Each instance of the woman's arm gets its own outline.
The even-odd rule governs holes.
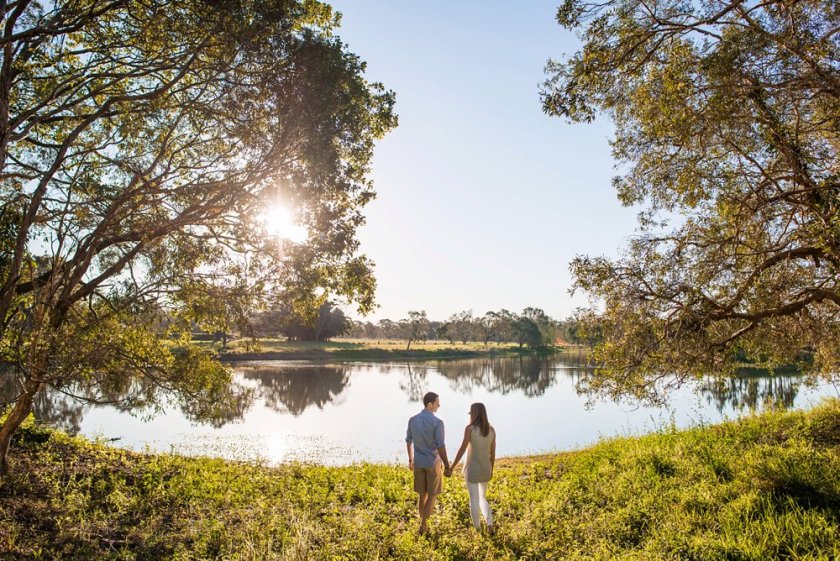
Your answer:
[[[468,445],[469,445],[471,430],[471,425],[467,425],[464,431],[464,435],[462,443],[459,449],[456,454],[454,461],[450,464],[450,471],[454,469],[456,465],[460,460],[466,451]]]
[[[491,471],[493,468],[495,463],[496,445],[496,434],[494,428],[493,431],[493,438],[491,444],[490,451],[490,455]]]

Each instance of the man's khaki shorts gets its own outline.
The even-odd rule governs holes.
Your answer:
[[[420,493],[427,493],[431,495],[435,495],[440,494],[442,490],[443,466],[441,462],[436,462],[434,466],[430,468],[414,467],[414,491]]]

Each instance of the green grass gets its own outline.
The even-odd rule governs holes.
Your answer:
[[[541,352],[559,352],[564,349],[553,347],[535,350],[509,343],[490,343],[470,342],[466,343],[441,341],[412,342],[410,349],[406,350],[407,340],[397,340],[339,339],[327,342],[292,342],[279,339],[263,339],[255,341],[250,339],[240,339],[229,342],[228,347],[223,349],[220,343],[202,342],[193,342],[202,347],[215,350],[223,359],[230,360],[288,359],[301,360],[378,360],[479,357],[486,356],[511,356]]]
[[[20,432],[11,457],[13,475],[0,489],[0,558],[41,559],[412,559],[423,560],[556,559],[835,560],[840,558],[840,400],[832,400],[809,412],[771,413],[731,423],[686,431],[665,430],[645,437],[613,439],[584,450],[544,456],[500,460],[488,494],[499,525],[495,537],[470,530],[466,490],[458,477],[446,481],[429,537],[417,537],[415,505],[408,470],[402,466],[364,465],[342,468],[296,465],[271,468],[216,460],[130,453],[32,426]]]

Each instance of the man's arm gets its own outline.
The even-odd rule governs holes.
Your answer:
[[[438,453],[443,462],[445,470],[451,474],[450,467],[445,446],[437,448]]]
[[[495,431],[494,429],[493,435],[493,439],[491,443],[490,455],[491,467],[491,472],[493,468],[494,468],[496,456],[496,436]]]
[[[411,432],[411,427],[409,422],[406,433],[406,448],[408,456],[409,462],[409,469],[413,469],[414,465],[414,461],[413,438]]]
[[[435,443],[439,455],[444,465],[445,470],[449,471],[450,467],[445,446],[445,434],[443,422],[441,420],[435,428]]]

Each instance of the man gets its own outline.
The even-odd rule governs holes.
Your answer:
[[[420,527],[418,532],[422,535],[428,533],[428,520],[432,512],[437,495],[441,493],[444,470],[448,473],[450,468],[444,441],[444,422],[433,414],[440,408],[439,396],[433,392],[427,392],[423,398],[424,410],[409,419],[406,438],[406,444],[409,460],[409,467],[414,472],[414,489],[418,494],[418,509],[420,517]]]

